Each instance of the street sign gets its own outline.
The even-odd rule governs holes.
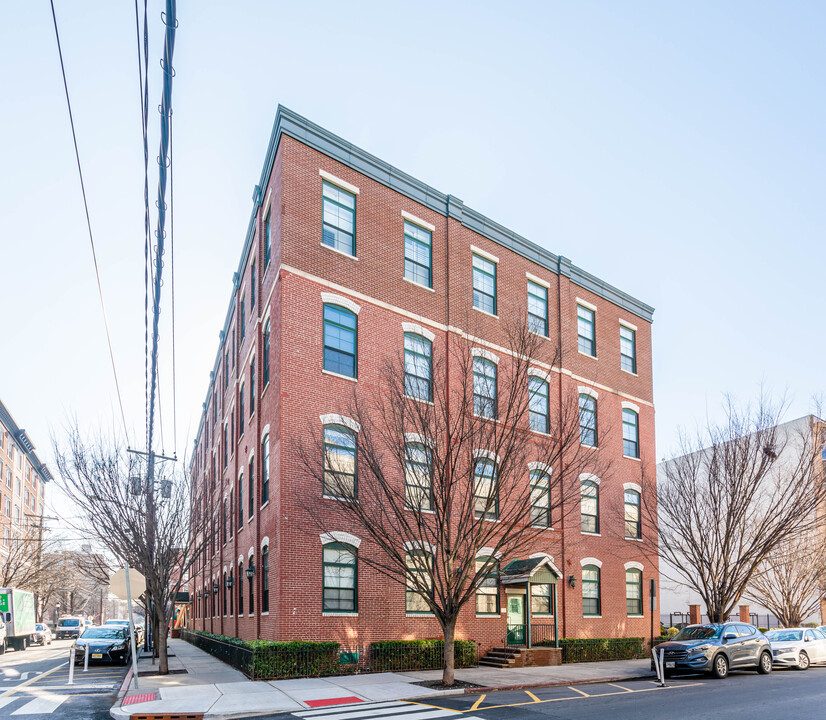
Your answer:
[[[128,599],[127,592],[126,573],[126,569],[120,569],[113,574],[110,579],[110,591],[119,598],[124,600]],[[145,577],[135,569],[129,568],[129,580],[131,595],[133,598],[137,598],[145,592],[146,586]]]

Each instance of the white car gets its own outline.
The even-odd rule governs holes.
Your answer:
[[[818,629],[795,628],[772,630],[766,633],[772,647],[773,659],[773,664],[778,667],[791,667],[801,670],[805,670],[813,663],[826,663],[826,633]]]

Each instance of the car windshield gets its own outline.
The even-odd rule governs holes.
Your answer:
[[[79,619],[69,619],[63,619],[58,622],[60,626],[79,626]]]
[[[677,641],[714,639],[719,638],[721,627],[701,626],[686,627],[671,639]]]
[[[42,624],[36,624],[36,629],[37,631],[41,631],[45,630],[45,626]]]
[[[105,639],[116,639],[124,637],[124,631],[121,629],[112,627],[108,628],[102,627],[93,627],[87,629],[81,636],[82,638]]]
[[[787,642],[802,641],[803,634],[803,630],[773,630],[765,634],[770,642]]]
[[[129,625],[129,622],[125,620],[108,620],[110,621],[106,621],[105,625],[115,625],[124,626]]]

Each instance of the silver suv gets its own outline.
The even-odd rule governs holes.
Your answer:
[[[695,625],[687,626],[669,641],[659,644],[655,648],[658,659],[663,649],[664,670],[666,677],[678,672],[708,672],[718,679],[726,678],[730,669],[742,669],[755,670],[763,675],[772,671],[772,651],[768,639],[752,625],[737,622],[735,623]]]

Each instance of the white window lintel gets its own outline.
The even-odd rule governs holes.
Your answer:
[[[322,169],[319,169],[319,174],[322,178],[335,185],[353,194],[358,195],[360,191],[358,187]]]

